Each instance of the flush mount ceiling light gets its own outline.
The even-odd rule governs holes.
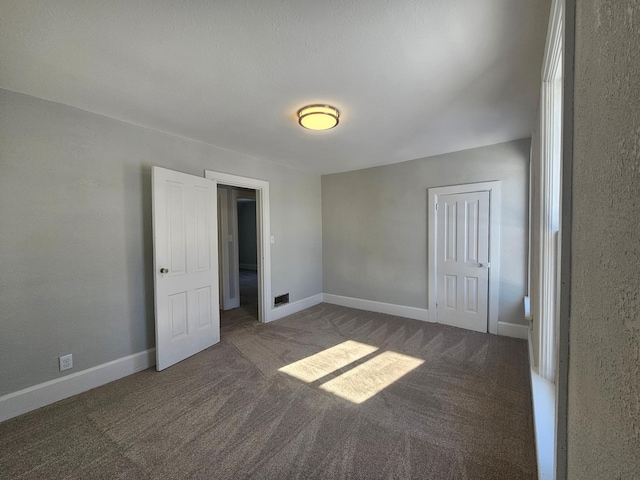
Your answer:
[[[297,113],[299,118],[299,124],[303,127],[312,130],[327,130],[335,127],[339,122],[339,111],[332,106],[319,104],[302,107]]]

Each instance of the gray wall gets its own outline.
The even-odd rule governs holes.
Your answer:
[[[640,5],[637,0],[600,1],[576,2],[573,187],[571,320],[569,333],[568,412],[568,475],[569,479],[614,478],[638,478],[640,470],[640,86]]]
[[[323,262],[323,291],[327,293],[412,307],[427,308],[427,188],[432,187],[497,180],[501,181],[502,198],[500,310],[500,321],[524,324],[522,301],[526,291],[528,209],[529,139],[517,141],[369,169],[322,176]]]
[[[238,235],[239,263],[242,268],[253,268],[257,267],[257,240],[256,217],[256,201],[239,201],[237,206],[238,218]]]
[[[69,353],[74,353],[74,369],[63,374],[72,373],[153,347],[154,337],[151,216],[151,165],[156,165],[200,176],[208,169],[270,181],[271,202],[271,231],[277,241],[272,247],[272,292],[291,292],[291,302],[322,292],[321,206],[319,177],[204,144],[129,124],[62,105],[0,89],[0,327],[0,396],[64,375],[58,371],[57,357]]]

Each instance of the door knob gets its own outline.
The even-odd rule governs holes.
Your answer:
[[[166,268],[161,268],[160,271],[161,274],[165,274],[169,272],[170,271]]]
[[[479,263],[476,265],[480,268],[487,268],[491,265],[488,263]]]

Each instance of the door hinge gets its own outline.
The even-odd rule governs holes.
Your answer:
[[[435,206],[436,210],[438,210],[438,204],[437,202]]]

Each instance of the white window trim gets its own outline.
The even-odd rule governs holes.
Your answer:
[[[567,436],[558,418],[560,393],[558,386],[559,352],[561,249],[562,216],[567,213],[562,211],[562,157],[563,65],[565,0],[553,0],[551,10],[541,78],[539,159],[539,164],[532,163],[531,177],[540,179],[532,184],[531,198],[538,200],[530,204],[530,226],[537,226],[538,230],[530,234],[530,272],[536,272],[535,283],[529,285],[533,318],[539,328],[537,373],[533,364],[533,349],[531,331],[529,341],[536,449],[539,479],[563,478],[561,463],[563,446],[558,443]]]
[[[541,185],[540,206],[541,218],[539,236],[541,251],[541,260],[538,290],[538,307],[540,327],[538,373],[552,383],[555,379],[558,352],[557,343],[557,326],[559,298],[560,231],[559,201],[560,179],[554,177],[554,171],[561,162],[561,146],[562,66],[564,4],[563,0],[554,0],[550,19],[542,73],[540,129],[541,149]]]

